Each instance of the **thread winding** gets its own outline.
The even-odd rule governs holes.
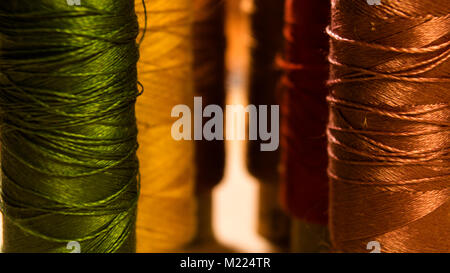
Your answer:
[[[186,104],[192,109],[193,100],[192,35],[192,0],[153,0],[146,2],[148,16],[149,20],[146,35],[141,45],[141,56],[138,66],[139,78],[146,90],[136,105],[139,133],[138,138],[140,145],[138,152],[142,176],[141,189],[141,196],[138,207],[137,232],[137,252],[166,252],[177,251],[190,241],[195,234],[196,222],[196,206],[194,198],[194,146],[192,141],[176,141],[172,138],[171,129],[174,120],[171,116],[172,108],[179,104]],[[141,4],[136,0],[137,13],[142,27],[145,16]]]
[[[3,252],[68,252],[67,242],[78,241],[82,252],[134,252],[134,231],[138,193],[137,178],[138,170],[135,114],[134,105],[138,94],[136,64],[138,57],[138,48],[135,42],[138,31],[137,21],[133,2],[125,0],[117,1],[107,0],[85,3],[78,7],[70,7],[63,1],[31,1],[19,0],[0,2],[0,68],[1,154],[2,176],[1,206],[4,217],[3,229],[4,235]]]
[[[450,51],[450,6],[448,1],[415,0],[397,1],[384,1],[378,6],[368,6],[363,1],[345,0],[332,1],[332,21],[327,31],[330,36],[331,50],[329,60],[331,64],[330,79],[331,92],[328,98],[330,113],[328,129],[330,193],[330,225],[333,244],[337,251],[352,252],[364,252],[369,241],[379,241],[382,252],[450,252],[450,129],[450,82],[450,64],[448,60]]]

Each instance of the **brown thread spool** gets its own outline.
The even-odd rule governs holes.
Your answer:
[[[275,63],[276,56],[282,52],[283,39],[282,35],[284,8],[284,0],[254,0],[251,12],[251,26],[252,38],[249,89],[249,103],[256,105],[271,105],[278,104],[275,92],[281,73],[281,69]],[[260,181],[259,198],[259,212],[258,232],[264,237],[279,246],[287,246],[289,238],[289,230],[290,222],[288,218],[281,208],[279,201],[279,150],[273,151],[261,151],[261,140],[248,141],[247,164],[250,173]]]
[[[334,0],[332,8],[332,21],[328,30],[331,46],[329,59],[331,64],[330,80],[331,92],[329,96],[330,112],[328,131],[330,163],[329,167],[330,185],[330,229],[333,245],[337,251],[352,252],[367,252],[368,242],[375,241],[379,243],[381,252],[450,252],[450,110],[449,106],[450,98],[450,33],[450,2],[442,0],[424,0],[382,1],[381,5],[370,6],[365,1],[345,0]]]
[[[225,50],[226,44],[225,33],[225,2],[222,0],[194,0],[194,7],[193,41],[194,55],[194,92],[195,96],[201,96],[204,107],[207,105],[214,104],[224,107],[225,101]],[[218,184],[223,176],[225,160],[225,149],[223,140],[214,140],[212,141],[202,140],[195,142],[195,162],[197,169],[196,180],[196,190],[198,202],[198,228],[196,241],[208,241],[213,239],[211,208],[212,204],[211,192],[214,186]],[[203,124],[209,120],[209,118],[203,118]]]
[[[325,1],[314,1],[287,0],[286,4],[284,33],[286,45],[284,59],[280,60],[280,65],[286,70],[282,83],[281,105],[282,113],[282,135],[281,139],[282,151],[282,192],[284,204],[289,213],[294,216],[292,231],[291,247],[294,252],[318,252],[325,251],[328,247],[327,223],[328,195],[328,179],[326,175],[327,162],[326,139],[327,104],[325,99],[327,94],[326,80],[328,76],[328,66],[326,60],[326,53],[328,49],[328,39],[324,31],[329,19],[329,3]]]

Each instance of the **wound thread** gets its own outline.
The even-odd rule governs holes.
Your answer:
[[[332,21],[327,30],[331,46],[329,60],[331,64],[330,81],[331,90],[328,100],[330,108],[328,139],[330,190],[330,226],[333,244],[336,251],[351,252],[366,252],[369,241],[380,242],[381,252],[450,252],[450,156],[450,107],[450,61],[450,5],[448,1],[423,0],[383,1],[381,5],[369,6],[364,1],[344,0],[333,0]]]
[[[194,197],[194,147],[192,141],[175,141],[171,134],[171,128],[175,119],[171,118],[172,107],[182,103],[193,109],[192,66],[192,0],[153,0],[145,2],[149,20],[145,37],[141,45],[141,56],[138,66],[139,78],[146,90],[136,105],[139,133],[138,139],[140,144],[138,152],[142,177],[141,188],[141,196],[138,207],[137,232],[137,252],[171,252],[180,250],[183,246],[190,242],[195,233],[196,221],[196,207]],[[138,15],[142,27],[145,16],[142,5],[136,0]]]
[[[135,235],[134,231],[138,194],[137,179],[138,169],[136,137],[137,133],[134,109],[135,100],[138,95],[136,64],[138,57],[138,49],[135,40],[138,33],[138,26],[133,2],[125,0],[115,1],[110,0],[85,2],[82,6],[71,7],[64,1],[37,0],[33,1],[18,0],[0,2],[0,85],[2,190],[1,194],[3,219],[3,252],[69,252],[68,243],[74,241],[79,243],[81,252],[133,252],[135,248]]]

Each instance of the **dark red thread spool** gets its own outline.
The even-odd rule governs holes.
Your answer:
[[[250,54],[251,55],[249,81],[249,103],[256,105],[270,105],[279,104],[276,95],[276,91],[277,85],[282,74],[282,70],[276,64],[276,56],[282,52],[283,48],[283,42],[282,31],[284,20],[284,0],[254,0],[250,16],[251,33],[252,39]],[[259,211],[258,232],[267,239],[280,246],[287,246],[289,235],[289,219],[282,210],[278,199],[279,177],[279,166],[280,156],[279,149],[275,151],[260,151],[262,140],[248,141],[247,164],[250,173],[258,179],[260,183],[259,198]]]
[[[224,107],[225,97],[225,50],[226,42],[224,30],[225,10],[225,4],[223,0],[195,0],[193,33],[194,57],[194,88],[195,96],[202,96],[203,108],[207,105],[214,104]],[[196,160],[198,171],[196,176],[197,188],[199,192],[211,190],[222,178],[224,169],[224,142],[217,140],[211,141],[204,140],[196,142]],[[210,118],[204,118],[203,123],[204,123]]]
[[[281,89],[281,106],[282,126],[281,130],[282,160],[282,193],[284,205],[290,214],[304,223],[309,223],[314,226],[325,227],[311,233],[324,232],[328,219],[328,191],[326,139],[326,128],[328,113],[327,109],[326,96],[328,92],[326,82],[328,75],[328,67],[326,58],[328,49],[328,40],[325,29],[329,21],[329,2],[313,0],[287,0],[285,14],[285,52],[284,57],[278,61],[285,71]],[[298,247],[299,251],[315,251],[319,248],[313,245],[324,243],[320,241],[327,236],[317,233],[318,240],[311,245]],[[316,239],[299,238],[299,240],[313,241]]]
[[[226,45],[225,30],[225,1],[221,0],[194,0],[194,7],[193,41],[194,55],[193,65],[194,67],[194,95],[202,97],[203,106],[215,104],[223,107],[225,102],[225,49]],[[196,179],[195,178],[197,197],[199,202],[198,207],[199,223],[197,240],[203,241],[211,240],[213,237],[211,223],[211,191],[221,180],[223,176],[225,160],[225,152],[224,141],[218,140],[211,141],[203,140],[195,142],[195,163],[197,168]],[[209,118],[203,118],[203,124],[208,121]]]

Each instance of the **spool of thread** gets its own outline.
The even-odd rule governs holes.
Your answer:
[[[225,49],[226,45],[225,32],[225,1],[221,0],[194,0],[194,12],[193,41],[194,57],[193,61],[194,71],[194,95],[202,98],[203,107],[213,104],[221,106],[224,110],[225,98]],[[225,156],[225,146],[223,140],[215,140],[211,141],[203,140],[195,141],[195,162],[197,170],[195,179],[198,204],[198,216],[197,241],[209,241],[213,239],[212,223],[211,222],[212,218],[211,214],[212,208],[212,189],[221,181],[224,172]],[[203,118],[202,113],[199,113],[204,125],[210,118]]]
[[[2,178],[3,252],[70,252],[74,250],[78,252],[133,252],[135,248],[135,222],[138,193],[137,181],[138,165],[136,155],[137,143],[136,138],[137,132],[134,107],[138,94],[136,66],[138,51],[135,41],[138,31],[134,3],[126,0],[84,1],[82,6],[68,6],[65,1],[37,0],[33,1],[18,0],[0,2],[0,66],[1,152]]]
[[[267,0],[254,0],[251,12],[251,32],[252,38],[249,89],[249,103],[256,105],[271,105],[279,103],[275,93],[282,71],[276,64],[275,60],[277,55],[281,54],[283,47],[283,36],[282,32],[284,20],[284,0],[277,1]],[[261,140],[249,141],[248,146],[248,158],[247,162],[250,173],[263,182],[268,182],[273,183],[279,181],[279,150],[269,152],[260,150]]]
[[[203,105],[215,104],[223,107],[225,102],[225,49],[226,43],[224,30],[225,26],[225,2],[222,0],[194,0],[194,17],[193,34],[194,56],[194,95],[202,97]],[[209,192],[223,178],[225,156],[224,145],[224,141],[216,140],[212,141],[203,140],[195,142],[195,155],[197,168],[196,181],[197,189],[200,193],[205,191]],[[209,118],[204,118],[203,124],[209,120]]]
[[[328,39],[324,31],[329,21],[329,2],[310,0],[306,1],[294,0],[287,0],[285,14],[285,51],[284,58],[279,61],[285,72],[282,82],[281,98],[282,124],[281,132],[282,162],[282,189],[283,203],[287,210],[295,219],[293,227],[293,240],[300,240],[293,243],[295,252],[316,252],[326,250],[327,238],[326,228],[328,217],[328,191],[326,137],[327,109],[326,96],[328,92],[326,82],[328,75],[328,66],[326,60],[326,56],[328,49]]]
[[[141,56],[138,65],[139,80],[143,84],[145,91],[136,105],[139,133],[138,139],[140,144],[138,155],[140,159],[141,179],[141,196],[138,207],[137,234],[137,252],[167,252],[178,251],[185,245],[190,242],[195,233],[196,221],[196,206],[194,196],[194,147],[192,141],[175,141],[171,134],[171,128],[176,119],[171,117],[172,107],[183,103],[193,109],[192,66],[192,0],[153,0],[145,2],[149,20],[145,37],[141,45]],[[136,0],[137,11],[141,27],[145,18],[142,5]]]
[[[254,0],[250,10],[251,36],[252,34],[249,88],[249,100],[250,104],[259,105],[274,105],[280,103],[276,97],[276,90],[282,71],[276,64],[276,56],[282,52],[283,48],[283,37],[282,32],[284,20],[284,0]],[[259,192],[259,211],[258,232],[264,237],[279,246],[287,246],[289,239],[289,229],[290,223],[289,219],[281,208],[279,200],[279,162],[280,158],[279,151],[260,151],[262,140],[248,141],[247,162],[249,172],[261,182]]]
[[[370,245],[378,245],[381,252],[450,252],[450,162],[449,158],[450,144],[450,64],[448,60],[450,56],[450,2],[442,0],[426,0],[382,1],[380,5],[369,5],[364,1],[341,0],[333,1],[331,25],[328,29],[331,43],[329,60],[331,64],[330,80],[331,92],[329,96],[330,112],[328,131],[330,166],[330,229],[333,246],[337,251],[350,252],[369,252]]]

